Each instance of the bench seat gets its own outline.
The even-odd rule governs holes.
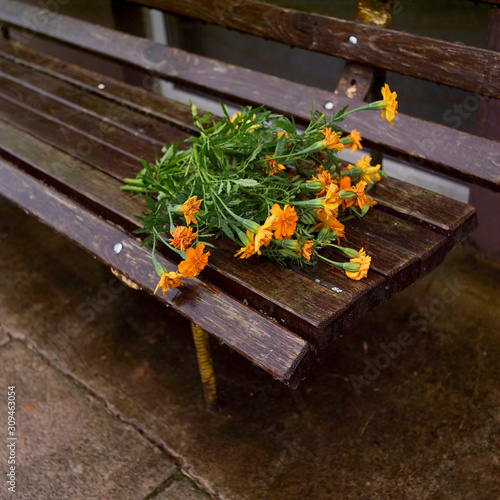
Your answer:
[[[184,139],[194,133],[188,107],[151,93],[140,92],[134,87],[14,43],[3,41],[0,48],[0,194],[26,209],[147,291],[153,292],[158,278],[150,261],[150,253],[131,232],[141,226],[135,216],[147,209],[143,198],[120,190],[123,177],[133,177],[139,169],[142,156],[151,161],[164,144]],[[317,350],[326,346],[370,309],[427,274],[443,260],[448,251],[467,237],[476,225],[474,209],[470,206],[396,179],[385,179],[369,193],[378,203],[365,218],[348,223],[346,234],[350,246],[363,247],[374,258],[366,280],[352,281],[339,270],[322,262],[314,268],[285,268],[264,259],[239,260],[233,257],[236,247],[228,240],[219,240],[202,275],[185,286],[168,292],[165,302],[279,380],[295,388],[304,376]],[[175,268],[176,255],[164,252],[162,262],[168,271]],[[121,242],[123,250],[115,254],[113,246]]]

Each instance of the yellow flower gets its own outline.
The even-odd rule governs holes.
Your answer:
[[[359,280],[366,277],[371,261],[371,257],[366,254],[363,248],[358,252],[360,256],[349,259],[354,266],[352,266],[353,270],[345,270],[346,275],[350,278],[354,280]],[[353,269],[357,268],[357,270]]]
[[[357,162],[356,166],[360,171],[360,179],[370,184],[374,183],[371,177],[375,177],[375,181],[381,181],[381,176],[378,172],[382,166],[380,164],[372,166],[371,164],[372,158],[367,155],[363,155],[361,159]],[[351,164],[349,168],[355,168]]]
[[[391,92],[389,87],[386,82],[384,86],[381,91],[383,98],[382,102],[383,102],[384,107],[381,115],[382,119],[386,119],[391,125],[393,125],[393,121],[397,113],[398,104],[397,99],[397,92]]]
[[[165,296],[169,288],[175,288],[184,284],[184,282],[180,278],[183,276],[177,272],[165,272],[161,276],[158,284],[154,292],[155,295],[160,287],[162,288],[163,296]]]
[[[356,130],[355,129],[351,131],[351,133],[346,137],[350,139],[351,148],[350,152],[353,153],[358,149],[363,149],[361,143],[362,137],[361,139],[360,133]]]
[[[324,148],[328,148],[341,151],[344,149],[344,145],[340,141],[340,137],[336,132],[332,132],[332,128],[326,128],[318,132],[322,133],[325,137],[321,142],[324,146]]]
[[[336,214],[339,206],[342,200],[340,200],[339,195],[339,189],[337,185],[332,183],[328,188],[325,198],[323,202],[323,207],[322,207],[325,211],[331,215]]]
[[[246,230],[246,235],[249,241],[244,247],[240,248],[240,249],[234,256],[238,256],[243,259],[244,258],[248,258],[253,255],[257,253],[255,249],[255,245],[254,240],[255,234],[250,231]],[[262,253],[259,250],[258,254]]]
[[[232,116],[231,121],[233,124],[241,115],[242,117],[242,113],[240,111]],[[248,132],[253,132],[254,129],[259,127],[259,124],[254,124],[248,128]],[[246,121],[244,125],[250,124],[253,121],[249,119],[249,120]],[[252,117],[254,120],[256,116],[254,113]],[[239,125],[235,125],[235,129],[239,128]]]
[[[272,239],[275,225],[277,218],[275,215],[270,215],[266,220],[263,225],[259,226],[255,234],[255,238],[254,242],[255,246],[255,252],[259,252],[261,246],[268,246]]]
[[[269,164],[263,167],[263,169],[267,174],[272,175],[276,174],[277,173],[282,170],[285,170],[285,166],[281,164],[277,163],[277,162],[272,156],[266,155],[266,158],[270,159],[268,160],[267,160],[263,163]]]
[[[274,204],[271,209],[271,213],[276,217],[274,233],[274,237],[279,240],[286,238],[290,238],[294,233],[297,225],[298,217],[294,208],[289,205],[285,205],[283,211],[278,204]]]
[[[176,211],[179,213],[183,213],[186,219],[188,226],[192,222],[197,225],[197,222],[194,216],[199,211],[200,205],[203,200],[197,200],[197,196],[193,196],[187,200],[181,205],[176,207]]]
[[[174,231],[170,231],[173,237],[169,241],[173,247],[182,251],[185,251],[186,248],[190,246],[193,241],[197,236],[198,232],[193,232],[192,228],[184,226],[178,226]]]
[[[208,258],[211,252],[203,253],[205,246],[204,244],[199,242],[197,245],[196,249],[191,247],[187,249],[186,254],[186,259],[180,263],[178,267],[181,275],[185,277],[193,278],[201,272],[208,263]]]

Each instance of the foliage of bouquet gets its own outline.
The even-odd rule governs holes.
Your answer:
[[[143,228],[138,231],[148,235],[144,242],[152,246],[152,259],[160,279],[156,291],[161,287],[165,296],[167,289],[182,285],[184,279],[196,277],[207,264],[215,239],[225,235],[240,246],[234,257],[244,259],[261,255],[284,265],[289,261],[302,265],[315,265],[319,258],[343,269],[348,277],[358,280],[366,277],[371,259],[363,249],[357,250],[337,245],[345,233],[345,222],[354,217],[363,217],[375,203],[366,193],[385,176],[379,165],[371,165],[371,158],[365,154],[355,165],[344,167],[337,157],[338,152],[348,148],[353,152],[362,148],[360,134],[355,130],[345,136],[337,125],[350,113],[363,110],[382,110],[382,117],[392,125],[398,106],[396,94],[386,84],[382,89],[383,99],[350,111],[345,108],[329,118],[313,109],[311,121],[304,131],[298,131],[293,120],[263,108],[246,108],[231,118],[223,104],[224,119],[216,119],[209,113],[199,117],[195,104],[190,105],[198,135],[185,140],[191,146],[183,151],[176,145],[164,146],[162,156],[153,164],[143,161],[143,168],[135,178],[125,179],[124,190],[145,194],[150,212],[142,215]],[[156,261],[155,252],[160,243],[177,252],[183,259],[175,272],[168,272]],[[328,246],[340,249],[351,259],[347,262],[334,262],[321,255],[320,249]]]

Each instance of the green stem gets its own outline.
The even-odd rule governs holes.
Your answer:
[[[124,191],[128,191],[140,193],[157,193],[158,191],[154,189],[148,189],[146,188],[133,185],[122,185],[124,186],[120,186],[120,189]]]

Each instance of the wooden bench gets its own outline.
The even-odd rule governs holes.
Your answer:
[[[228,0],[215,2],[198,0],[140,0],[138,4],[350,60],[336,93],[315,88],[193,54],[146,39],[40,9],[16,1],[0,0],[0,15],[4,36],[0,46],[0,194],[63,234],[147,292],[152,293],[158,280],[148,252],[132,232],[140,226],[135,216],[147,209],[143,199],[120,190],[123,178],[136,175],[142,157],[152,160],[164,144],[184,139],[195,132],[187,106],[26,47],[22,42],[36,35],[140,69],[194,91],[205,93],[236,104],[263,106],[293,116],[299,124],[309,120],[311,103],[333,103],[335,108],[358,106],[370,90],[375,68],[386,69],[498,98],[500,87],[500,56],[492,51],[395,32],[382,27],[307,13],[254,1]],[[301,381],[319,349],[327,346],[367,311],[432,271],[452,248],[464,240],[476,226],[474,207],[389,177],[369,193],[379,204],[363,219],[354,221],[347,229],[351,246],[363,247],[374,257],[367,279],[352,282],[342,272],[322,262],[316,268],[283,268],[264,259],[244,261],[233,258],[235,246],[221,239],[202,275],[159,299],[282,382],[295,389]],[[351,114],[342,126],[361,131],[365,146],[406,162],[496,191],[500,190],[499,143],[399,113],[394,127],[381,123],[379,111]],[[354,100],[345,95],[352,73],[359,79]],[[165,253],[160,261],[168,271],[176,268],[172,254]]]

